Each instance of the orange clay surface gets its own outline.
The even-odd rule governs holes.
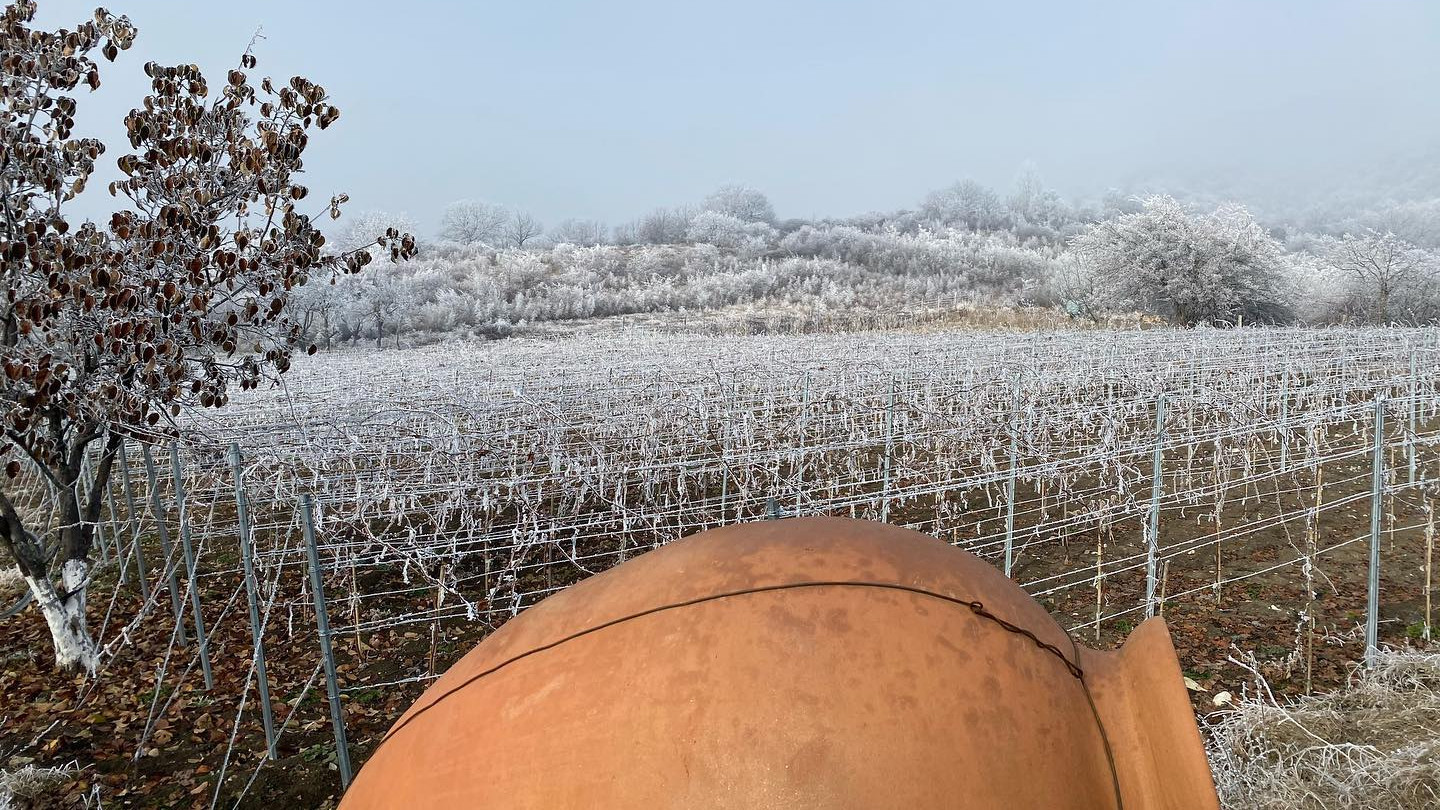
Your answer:
[[[558,593],[509,622],[453,666],[396,723],[343,798],[342,810],[382,808],[994,808],[1209,810],[1219,806],[1174,651],[1162,620],[1146,621],[1116,652],[1095,652],[1076,645],[1036,602],[989,564],[926,535],[879,524],[828,518],[805,518],[733,526],[702,533],[646,554]]]

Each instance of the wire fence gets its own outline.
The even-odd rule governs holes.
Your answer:
[[[140,605],[102,645],[106,661],[139,654],[137,639],[170,634],[159,669],[212,683],[210,638],[221,628],[247,623],[249,675],[234,723],[258,711],[267,737],[250,780],[289,726],[272,695],[325,685],[342,783],[351,778],[342,698],[438,677],[437,632],[473,626],[472,639],[575,581],[690,533],[740,521],[796,515],[837,515],[888,521],[940,537],[992,561],[1045,604],[1073,634],[1101,636],[1184,600],[1212,597],[1282,571],[1305,583],[1295,615],[1314,637],[1317,592],[1336,578],[1355,576],[1353,552],[1369,550],[1367,648],[1377,645],[1378,551],[1434,547],[1433,483],[1440,479],[1440,329],[1259,329],[1032,334],[918,333],[706,337],[630,331],[562,340],[449,345],[401,352],[338,352],[295,367],[282,391],[240,396],[213,420],[195,417],[180,444],[126,448],[108,496],[98,549],[121,589],[139,591]],[[313,639],[321,658],[304,683],[270,683],[266,638]],[[378,674],[358,664],[371,633],[415,632],[420,652]],[[1429,600],[1429,555],[1392,564],[1423,569]],[[152,719],[165,708],[158,689]]]

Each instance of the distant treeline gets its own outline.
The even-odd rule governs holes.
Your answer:
[[[303,288],[293,301],[313,339],[323,345],[368,340],[384,344],[456,334],[503,336],[521,324],[652,312],[774,306],[884,310],[944,299],[980,304],[1058,308],[1074,318],[1096,318],[1120,312],[1150,313],[1180,324],[1254,322],[1428,322],[1440,316],[1440,199],[1383,203],[1318,215],[1312,210],[1304,222],[1265,222],[1237,204],[1199,205],[1165,195],[1129,196],[1113,191],[1094,203],[1070,204],[1027,169],[1007,196],[968,180],[931,193],[913,210],[828,220],[779,220],[764,193],[742,186],[724,186],[697,205],[666,208],[612,229],[592,221],[569,220],[545,231],[535,218],[487,203],[462,201],[447,207],[438,238],[425,244],[418,259],[397,265],[376,260],[364,274]],[[335,242],[341,247],[380,226],[416,230],[404,217],[373,213],[358,218]]]

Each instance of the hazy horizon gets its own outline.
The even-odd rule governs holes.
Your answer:
[[[1023,162],[1033,161],[1047,182],[1068,197],[1093,198],[1108,188],[1153,184],[1252,189],[1254,194],[1300,197],[1406,156],[1435,154],[1440,111],[1433,94],[1440,81],[1440,4],[1420,2],[1122,3],[1089,4],[791,3],[784,8],[743,0],[721,9],[649,1],[610,5],[565,2],[486,8],[464,3],[305,3],[188,4],[124,0],[106,6],[131,18],[141,32],[133,48],[103,68],[99,93],[79,92],[81,132],[103,136],[110,150],[78,211],[97,217],[114,205],[102,188],[127,145],[120,122],[147,90],[142,64],[197,62],[218,82],[261,27],[256,73],[283,79],[298,73],[325,85],[344,114],[336,126],[315,137],[304,178],[318,199],[343,190],[353,198],[348,210],[406,212],[432,237],[444,205],[459,198],[484,199],[534,213],[548,225],[572,216],[618,224],[659,206],[694,202],[722,183],[747,183],[767,193],[781,218],[849,215],[913,206],[927,191],[967,177],[1006,190]],[[42,1],[39,24],[67,27],[88,18],[94,3]]]

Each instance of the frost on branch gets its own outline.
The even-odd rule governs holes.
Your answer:
[[[1278,242],[1241,206],[1223,205],[1208,214],[1192,213],[1171,196],[1159,195],[1144,199],[1142,210],[1094,224],[1073,242],[1073,249],[1120,302],[1138,309],[1160,312],[1180,324],[1246,319],[1267,321],[1281,319],[1277,304],[1282,304],[1283,252]]]

